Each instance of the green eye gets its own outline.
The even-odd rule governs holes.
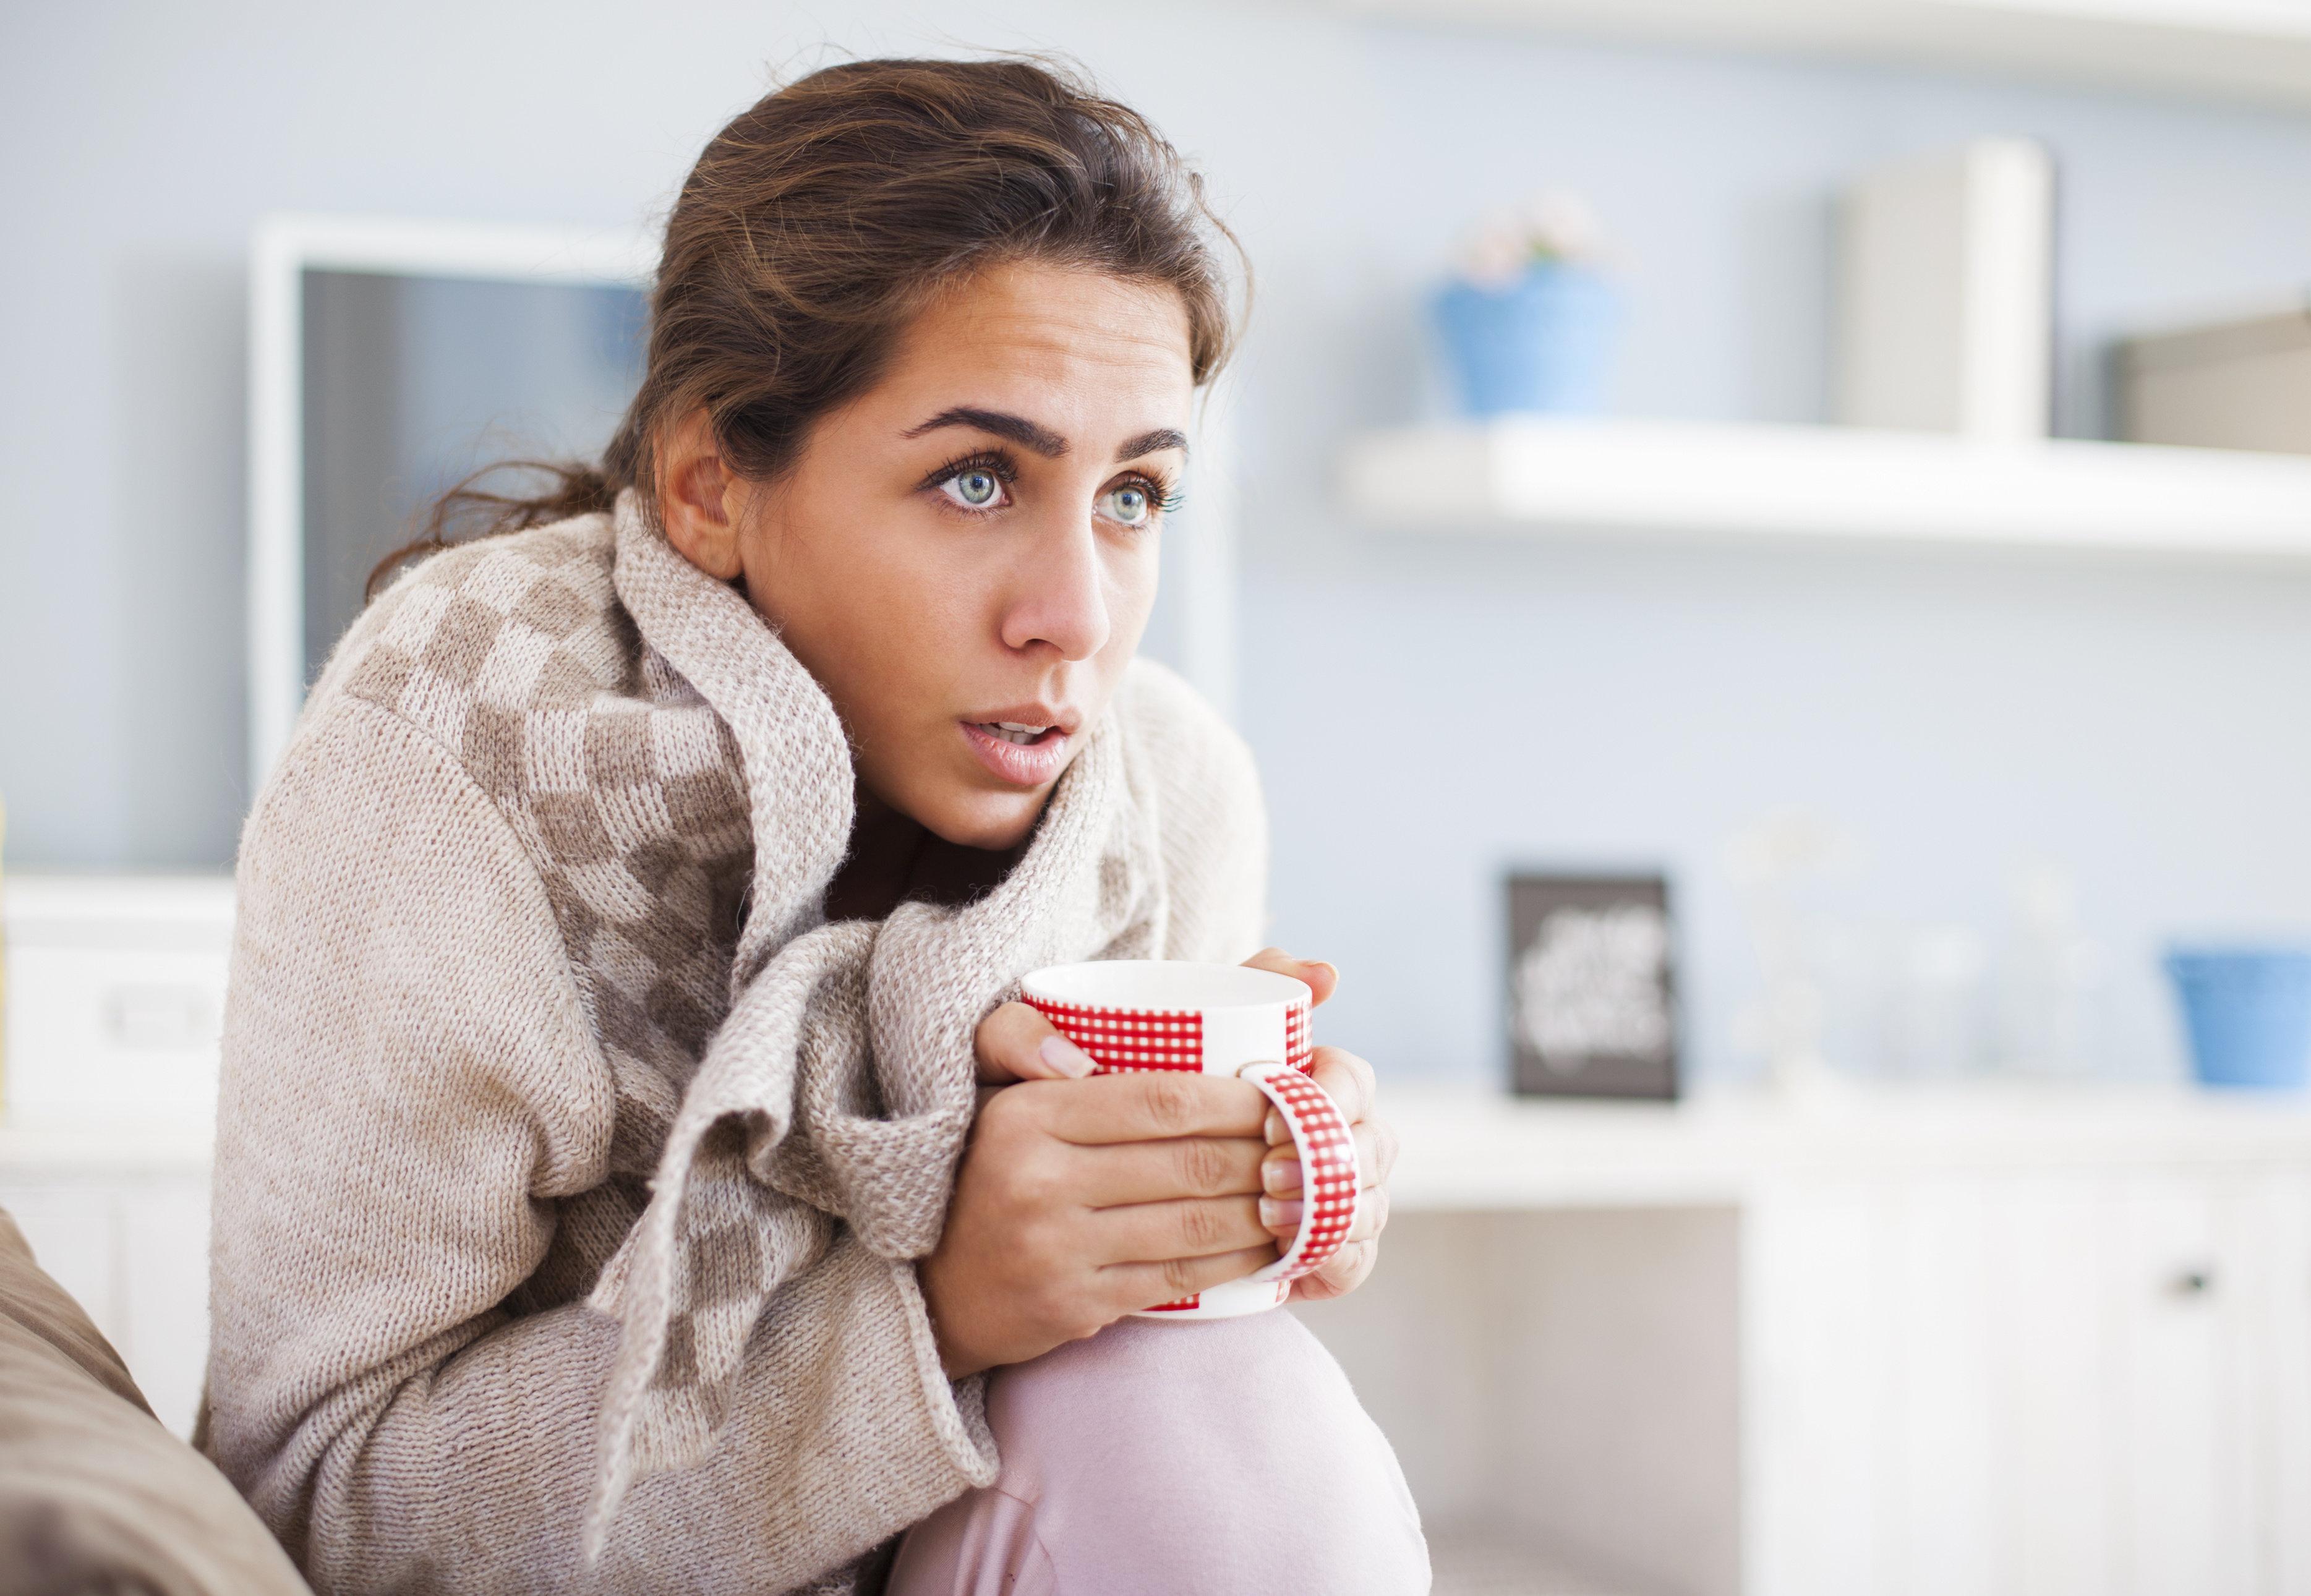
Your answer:
[[[1002,495],[1001,484],[994,473],[983,467],[971,467],[958,472],[942,485],[949,498],[966,508],[983,509],[998,502]]]
[[[1144,526],[1152,519],[1154,508],[1146,489],[1135,484],[1127,484],[1111,491],[1102,501],[1102,513],[1109,519],[1128,527]]]

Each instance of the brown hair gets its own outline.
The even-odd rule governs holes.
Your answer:
[[[658,440],[666,426],[703,405],[719,448],[740,475],[770,481],[792,463],[813,421],[872,385],[899,331],[939,287],[990,266],[1028,260],[1093,268],[1176,288],[1187,308],[1193,380],[1206,383],[1225,359],[1233,336],[1229,287],[1210,244],[1215,235],[1242,253],[1174,149],[1136,111],[1099,95],[1070,71],[1033,59],[876,59],[824,67],[772,92],[727,125],[705,147],[672,209],[651,302],[647,362],[641,387],[598,464],[519,460],[488,467],[433,502],[420,536],[371,572],[371,593],[405,560],[449,545],[462,530],[487,536],[609,508],[620,489],[636,486],[654,516]],[[505,469],[545,473],[552,484],[535,496],[484,492],[480,480]]]

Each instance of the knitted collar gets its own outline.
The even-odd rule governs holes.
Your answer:
[[[619,1500],[633,1478],[690,1464],[706,1452],[732,1398],[747,1338],[777,1288],[824,1255],[840,1222],[873,1252],[895,1262],[922,1257],[937,1243],[951,1182],[975,1109],[973,1032],[1031,968],[1081,958],[1148,956],[1161,946],[1166,907],[1153,814],[1131,793],[1121,733],[1112,714],[1102,717],[1054,789],[1030,847],[990,894],[959,906],[905,902],[883,921],[823,922],[824,894],[842,859],[853,821],[851,754],[831,700],[739,592],[696,570],[645,522],[629,492],[615,507],[615,590],[642,636],[729,727],[744,763],[754,840],[752,888],[731,974],[733,1005],[687,1086],[661,1155],[649,1205],[589,1299],[621,1321],[620,1342],[603,1406],[599,1475],[586,1531],[589,1556],[598,1555]]]

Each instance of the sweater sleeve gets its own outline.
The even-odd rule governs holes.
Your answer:
[[[545,1255],[559,1203],[605,1182],[616,1103],[542,887],[508,824],[456,762],[421,733],[376,707],[341,698],[318,712],[262,798],[243,841],[215,1173],[206,1446],[322,1592],[566,1591],[579,1587],[578,1539],[594,1465],[598,1399],[615,1344],[615,1324],[580,1302],[522,1316],[505,1304]],[[844,1564],[993,1472],[975,1384],[945,1379],[911,1269],[876,1258],[849,1237],[777,1296],[755,1330],[720,1445],[700,1467],[638,1484],[611,1528],[606,1587],[781,1592]]]

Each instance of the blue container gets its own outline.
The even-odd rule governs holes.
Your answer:
[[[1589,414],[1600,410],[1619,317],[1619,301],[1611,284],[1592,269],[1547,262],[1534,266],[1511,285],[1494,290],[1455,281],[1438,292],[1434,308],[1465,409],[1477,417],[1518,412]]]
[[[2195,1071],[2201,1082],[2221,1086],[2302,1087],[2311,1077],[2311,950],[2204,947],[2174,949],[2164,964],[2178,992],[2190,1039]]]

